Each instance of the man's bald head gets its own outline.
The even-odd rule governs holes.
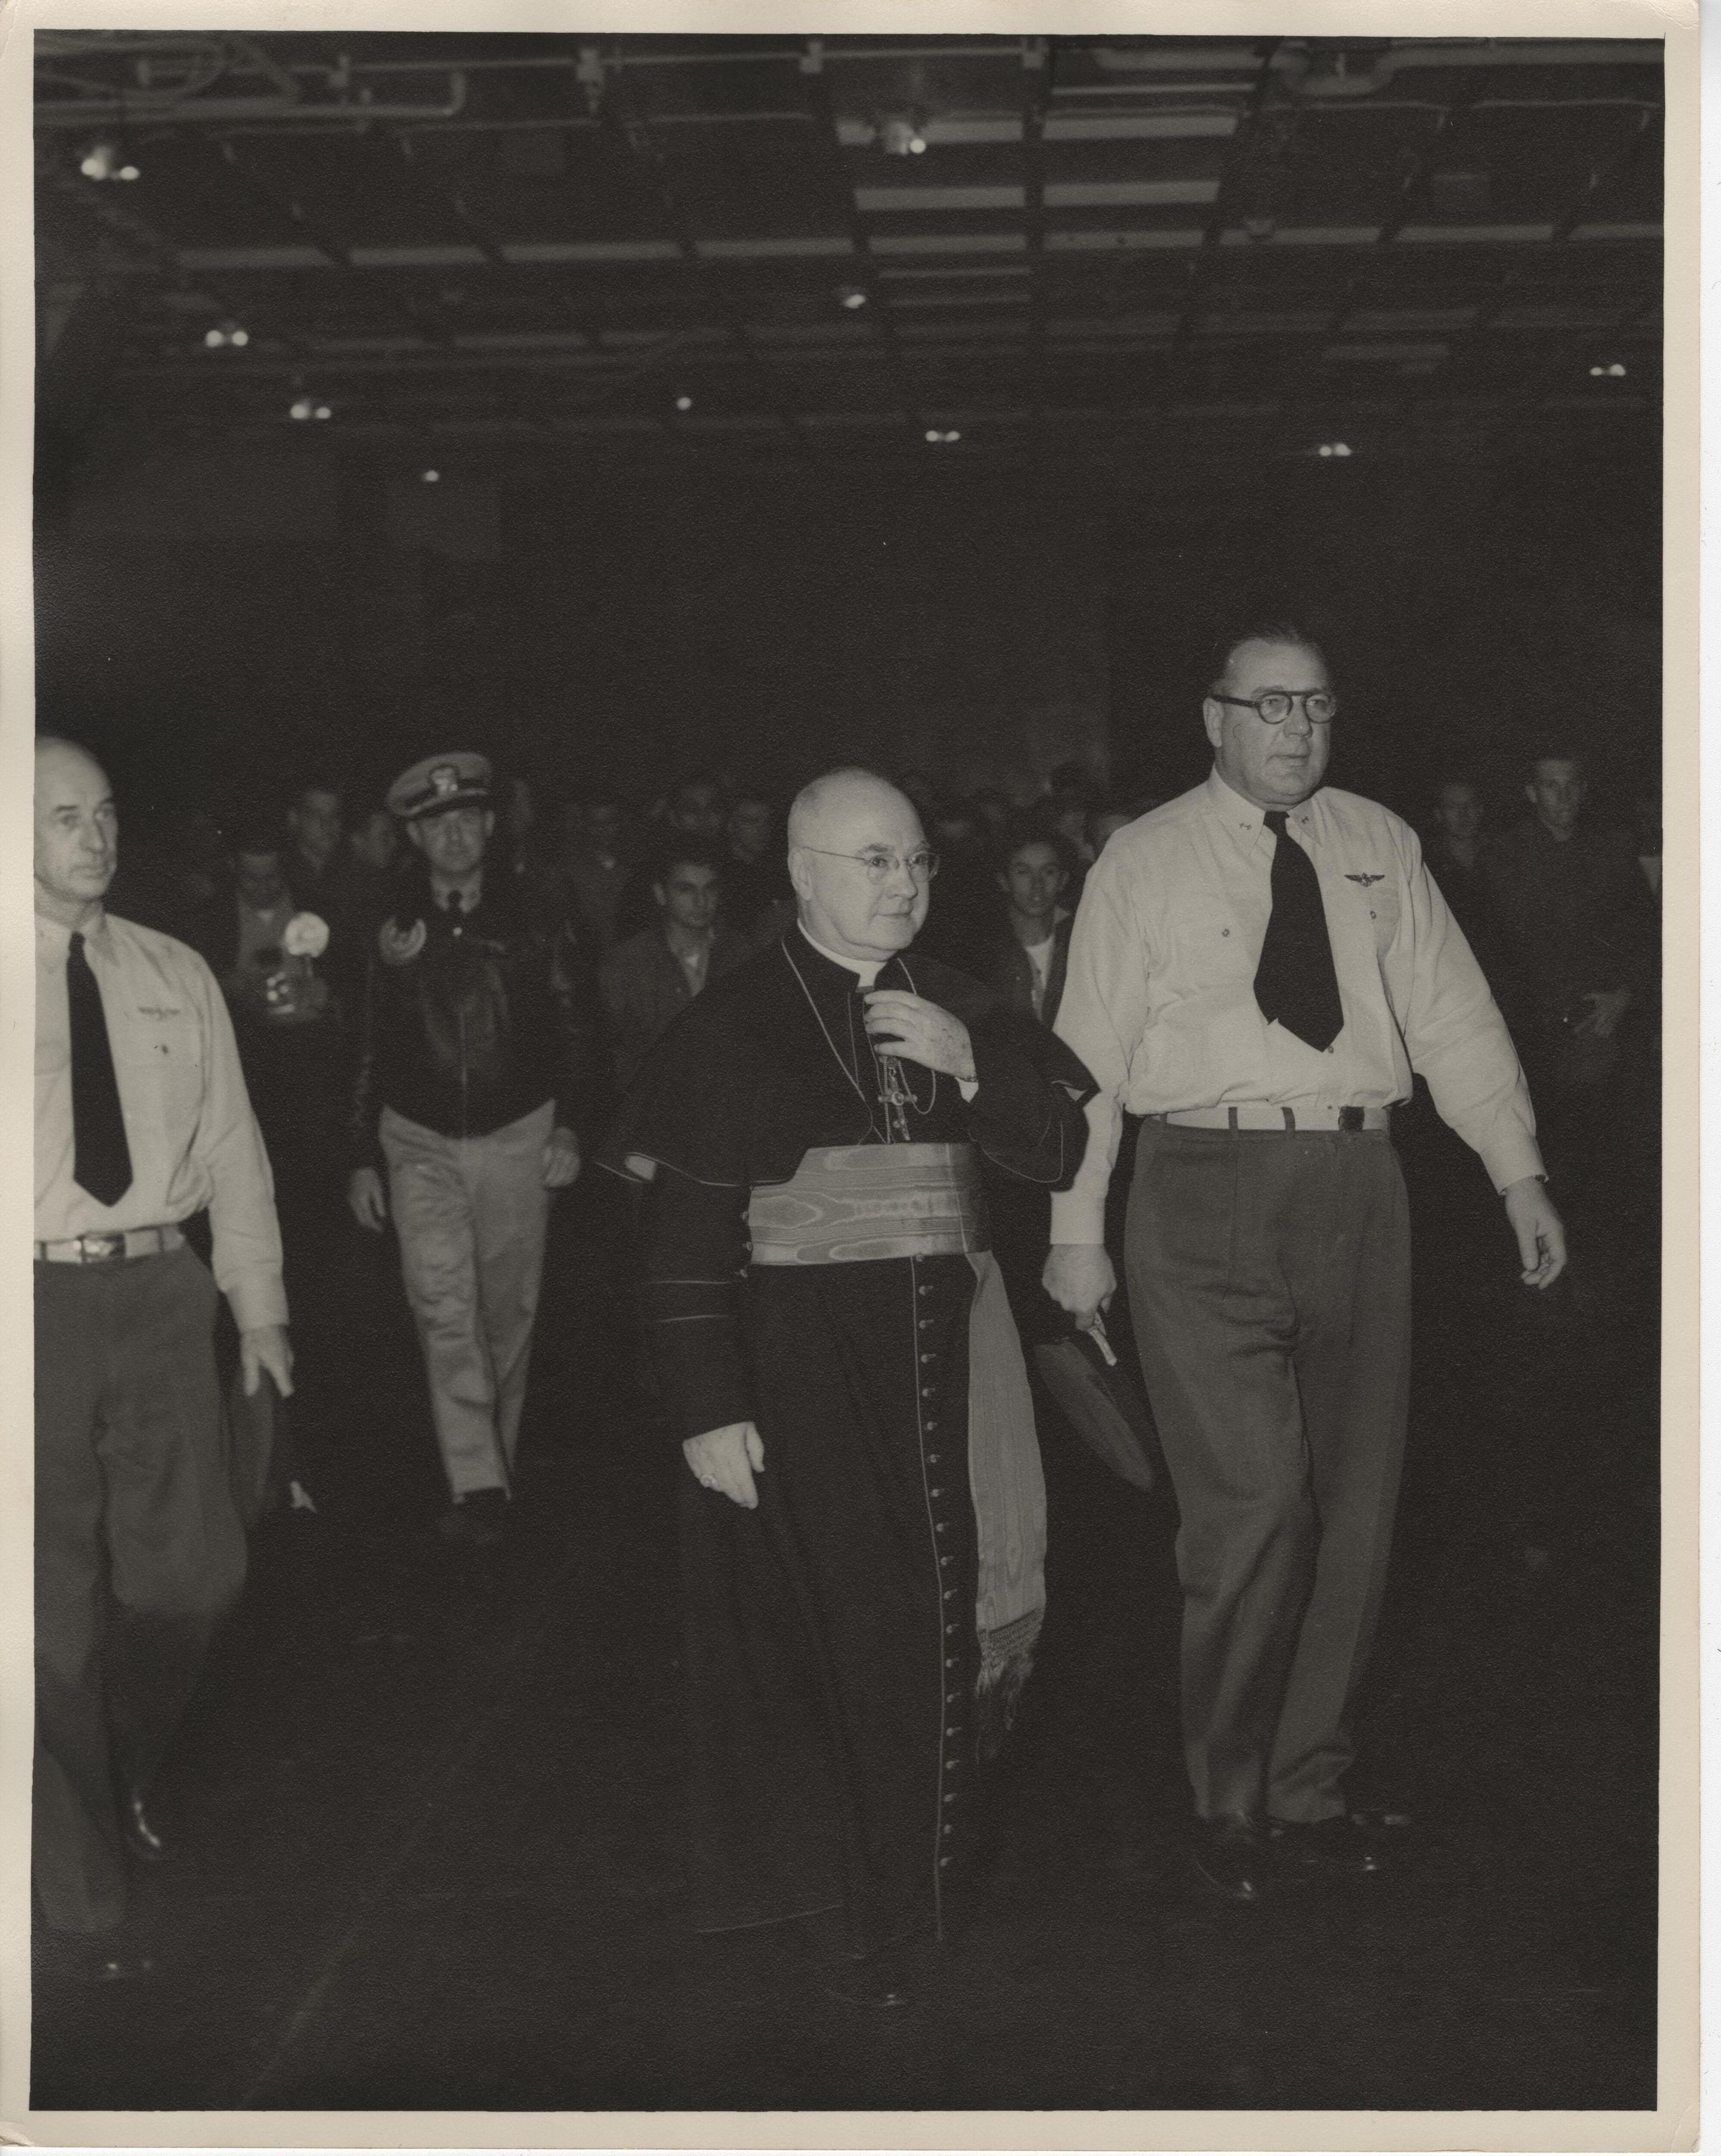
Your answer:
[[[916,875],[907,865],[909,856],[924,852],[925,841],[918,813],[907,796],[873,772],[845,767],[817,778],[796,797],[789,817],[789,865],[801,923],[809,935],[829,949],[857,959],[878,961],[907,947],[925,920],[930,876]],[[889,864],[875,873],[869,862]]]
[[[35,756],[39,779],[45,766],[49,771],[60,767],[66,758],[100,771],[99,762],[87,748],[69,738],[50,733],[39,733],[35,738]]]
[[[795,798],[788,814],[788,837],[790,848],[825,844],[834,825],[845,824],[855,812],[875,808],[917,814],[908,797],[879,774],[860,767],[840,767],[812,780]]]
[[[36,741],[34,867],[36,911],[69,927],[80,928],[97,911],[117,866],[117,819],[110,784],[100,766],[85,748],[61,737],[44,734]]]

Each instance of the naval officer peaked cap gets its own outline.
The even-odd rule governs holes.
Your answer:
[[[387,795],[387,807],[394,815],[408,821],[464,805],[488,803],[491,798],[491,767],[487,758],[473,752],[455,752],[426,757],[408,768],[394,781]]]

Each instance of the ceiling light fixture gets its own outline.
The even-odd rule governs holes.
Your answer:
[[[855,311],[865,306],[868,302],[868,294],[863,288],[853,285],[847,285],[839,289],[838,296],[840,304],[845,310]]]
[[[917,156],[924,153],[928,146],[927,139],[920,124],[906,116],[890,116],[881,119],[877,131],[877,140],[884,154],[894,156]]]
[[[434,468],[424,470],[420,475],[422,483],[433,484],[439,482],[441,475],[439,470]]]
[[[959,431],[955,429],[927,429],[924,438],[928,444],[954,444],[962,439]]]
[[[1319,444],[1317,453],[1322,458],[1349,458],[1353,453],[1349,444],[1342,441]]]
[[[1615,362],[1609,363],[1591,365],[1588,372],[1591,377],[1626,378],[1628,370],[1622,362]]]
[[[111,137],[103,137],[91,142],[80,161],[79,168],[83,176],[93,181],[135,182],[141,177],[138,167],[131,162],[121,146]]]
[[[248,331],[230,321],[205,331],[203,341],[207,348],[214,349],[229,346],[237,348],[244,348],[250,341]]]
[[[684,394],[676,397],[675,400],[675,408],[678,412],[686,413],[692,408],[693,401],[690,396]]]
[[[289,407],[289,417],[295,422],[326,421],[332,418],[332,408],[326,403],[316,403],[310,395],[301,393]]]

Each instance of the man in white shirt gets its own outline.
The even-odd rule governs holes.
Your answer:
[[[218,1286],[228,1296],[239,1332],[245,1390],[254,1394],[265,1372],[284,1395],[293,1387],[270,1167],[249,1103],[224,1003],[205,962],[174,939],[105,913],[102,901],[117,865],[117,818],[105,775],[81,747],[45,736],[37,742],[34,870],[37,968],[34,1178],[36,1748],[32,1876],[49,1929],[74,1934],[109,1932],[126,1912],[125,1851],[148,1861],[165,1854],[144,1802],[201,1669],[214,1626],[238,1595],[244,1574],[244,1538],[229,1484],[212,1348]],[[207,1207],[212,1228],[213,1279],[187,1244],[181,1224]]]
[[[1123,1110],[1143,1116],[1126,1239],[1132,1316],[1180,1514],[1184,1753],[1195,1798],[1194,1863],[1207,1883],[1236,1899],[1254,1900],[1291,1866],[1378,1870],[1384,1852],[1349,1814],[1340,1782],[1352,1759],[1349,1712],[1379,1613],[1407,1419],[1410,1301],[1407,1204],[1387,1122],[1420,1071],[1442,1117],[1477,1151],[1504,1201],[1528,1285],[1547,1287],[1564,1266],[1564,1230],[1544,1190],[1530,1103],[1515,1050],[1482,976],[1403,821],[1376,803],[1323,786],[1337,706],[1322,652],[1297,630],[1269,625],[1221,646],[1202,711],[1215,763],[1206,782],[1117,833],[1089,875],[1076,919],[1058,1030],[1099,1081],[1083,1164],[1071,1191],[1055,1198],[1046,1291],[1082,1324],[1111,1300],[1116,1278],[1102,1244],[1103,1203]]]
[[[1061,842],[1031,830],[1020,834],[1004,855],[997,880],[1008,901],[1008,940],[1002,944],[992,976],[994,983],[1016,1005],[1049,1026],[1055,1023],[1065,978],[1071,916],[1061,902],[1071,877]]]

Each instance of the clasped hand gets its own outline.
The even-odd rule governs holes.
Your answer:
[[[976,1076],[970,1037],[965,1025],[943,1008],[913,993],[889,989],[866,992],[865,1024],[873,1045],[880,1054],[908,1060],[968,1083]]]

